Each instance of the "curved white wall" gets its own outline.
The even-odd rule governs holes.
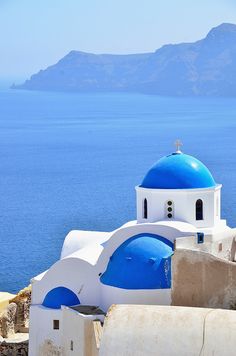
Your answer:
[[[101,298],[101,304],[100,306],[103,310],[107,311],[112,304],[137,304],[158,305],[171,305],[171,289],[159,289],[139,290],[137,289],[129,290],[101,284],[100,288]]]
[[[170,290],[149,290],[143,291],[125,290],[103,285],[100,282],[100,275],[105,272],[110,258],[116,249],[125,241],[132,236],[143,233],[148,233],[160,235],[173,242],[177,237],[190,236],[195,234],[194,227],[188,224],[179,222],[172,223],[170,222],[165,222],[153,224],[137,224],[134,221],[127,226],[123,226],[112,233],[110,238],[103,247],[98,243],[93,243],[58,261],[42,276],[41,280],[33,280],[32,287],[33,291],[32,296],[32,304],[42,304],[47,293],[52,289],[61,286],[68,288],[76,294],[82,304],[87,304],[102,305],[106,311],[112,303],[133,303],[147,303],[170,304]]]

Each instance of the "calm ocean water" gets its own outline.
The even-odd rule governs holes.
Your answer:
[[[135,185],[139,184],[148,168],[160,157],[173,151],[175,138],[181,138],[184,144],[183,151],[200,159],[210,168],[217,182],[223,183],[223,196],[222,213],[231,226],[236,226],[236,99],[210,99],[168,98],[131,94],[81,94],[47,93],[1,90],[0,95],[0,223],[1,227],[0,272],[0,290],[16,291],[28,284],[31,277],[43,271],[59,258],[61,247],[65,236],[71,229],[86,229],[108,231],[135,217]]]

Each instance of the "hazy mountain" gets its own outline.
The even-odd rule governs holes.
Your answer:
[[[76,51],[72,51],[57,63],[34,75],[22,85],[15,87],[19,89],[65,91],[94,91],[126,91],[150,93],[162,95],[187,96],[191,95],[200,96],[236,96],[236,24],[223,24],[211,30],[205,38],[194,43],[185,43],[173,45],[166,45],[152,53],[128,55],[97,55]]]

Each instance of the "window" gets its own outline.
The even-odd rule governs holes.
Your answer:
[[[171,200],[167,201],[166,206],[166,214],[169,219],[171,219],[173,216],[173,212],[174,214],[173,209],[174,211],[173,201],[169,201]]]
[[[146,219],[147,219],[148,215],[148,210],[147,201],[146,197],[143,202],[143,218]]]
[[[196,220],[203,220],[203,201],[200,199],[199,198],[196,202]]]
[[[204,243],[204,233],[197,233],[198,244],[200,244]]]
[[[71,340],[70,345],[70,349],[72,352],[74,348],[73,347],[73,341]]]
[[[55,330],[59,330],[59,320],[53,320],[53,329]]]

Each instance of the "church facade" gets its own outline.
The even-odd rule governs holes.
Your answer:
[[[183,153],[177,147],[177,151],[162,158],[148,171],[140,185],[136,187],[137,207],[137,220],[128,222],[113,232],[72,231],[66,236],[62,249],[60,259],[44,273],[32,279],[32,302],[30,316],[30,355],[34,356],[46,340],[52,340],[56,345],[60,346],[62,342],[62,333],[61,329],[63,308],[87,305],[97,306],[106,313],[112,304],[129,304],[172,305],[172,257],[175,252],[175,247],[179,242],[183,248],[206,252],[223,259],[230,259],[233,231],[221,217],[221,185],[216,183],[212,175],[206,166],[195,158]]]

